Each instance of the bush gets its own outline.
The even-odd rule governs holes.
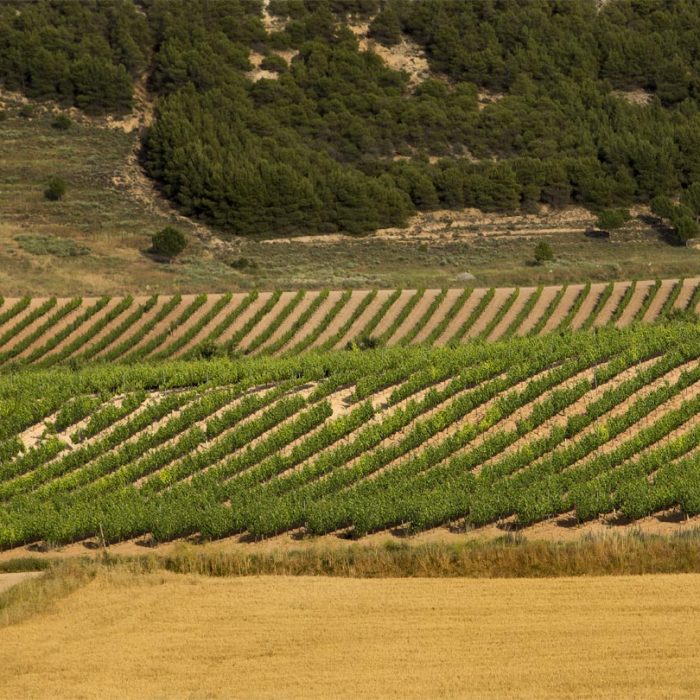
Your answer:
[[[32,105],[26,104],[20,108],[18,113],[20,117],[25,118],[30,118],[34,116],[34,109]]]
[[[238,270],[253,270],[258,268],[257,264],[254,260],[244,257],[240,257],[229,261],[228,264],[231,268]]]
[[[174,227],[168,226],[157,233],[152,237],[152,251],[157,254],[164,256],[171,259],[180,254],[187,247],[187,240],[184,234]]]
[[[71,127],[72,121],[68,115],[61,113],[52,121],[51,125],[54,129],[66,131]]]
[[[288,69],[288,65],[285,59],[277,54],[270,54],[263,59],[260,65],[261,69],[279,73],[285,73]]]
[[[45,198],[51,201],[58,201],[63,197],[66,191],[66,183],[61,177],[53,176],[49,180],[47,189],[44,192]]]
[[[550,244],[544,241],[541,241],[536,244],[534,252],[534,257],[537,264],[542,264],[547,261],[550,261],[554,259],[554,254]]]
[[[608,231],[617,229],[623,226],[630,218],[629,210],[621,209],[608,209],[601,212],[600,213],[597,220],[597,226],[604,231]]]

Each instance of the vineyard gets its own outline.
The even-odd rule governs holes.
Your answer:
[[[356,345],[375,347],[423,345],[438,347],[462,344],[471,340],[497,341],[516,337],[541,335],[554,331],[582,330],[607,326],[622,328],[636,322],[652,322],[686,310],[696,311],[700,303],[700,278],[524,288],[331,291],[285,291],[173,296],[77,298],[0,298],[0,365],[36,364],[47,368],[67,361],[74,365],[98,362],[138,362],[143,360],[194,359],[225,355],[295,355],[307,350],[326,351]]]
[[[444,348],[404,347],[348,352],[312,353],[286,358],[255,357],[69,368],[27,369],[0,376],[0,549],[36,543],[60,544],[95,538],[106,543],[146,537],[161,542],[194,535],[207,541],[243,532],[253,539],[290,531],[306,534],[340,533],[351,538],[399,526],[415,532],[446,524],[461,528],[503,522],[522,527],[567,512],[580,522],[611,514],[633,519],[670,509],[690,516],[700,512],[700,327],[684,320],[576,333],[515,338],[491,344],[476,343]]]

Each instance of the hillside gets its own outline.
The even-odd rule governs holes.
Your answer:
[[[400,526],[414,532],[448,524],[463,529],[498,524],[503,528],[524,527],[549,519],[566,528],[601,517],[621,523],[659,513],[661,520],[700,514],[698,463],[699,428],[700,332],[695,324],[680,323],[572,334],[564,344],[554,335],[445,349],[406,349],[312,355],[282,360],[266,359],[105,367],[74,371],[20,372],[0,379],[1,406],[0,547],[6,549],[43,541],[52,545],[99,538],[112,542],[146,537],[160,542],[188,536],[213,539],[244,533],[257,537],[298,530],[308,534],[341,533],[355,537]]]

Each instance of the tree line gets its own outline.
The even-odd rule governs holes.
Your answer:
[[[700,177],[700,33],[700,4],[686,0],[614,0],[601,7],[593,0],[444,0],[437,4],[408,0],[272,0],[268,9],[285,22],[282,31],[266,33],[259,0],[73,0],[69,1],[5,2],[0,9],[0,80],[32,97],[57,99],[96,112],[128,110],[134,79],[148,70],[150,90],[157,96],[156,120],[144,141],[143,160],[148,172],[186,212],[236,234],[288,234],[313,231],[363,232],[403,224],[415,210],[473,207],[493,211],[534,211],[543,203],[557,208],[574,202],[596,209],[623,207],[661,197],[674,202]],[[424,49],[434,76],[413,88],[406,74],[389,68],[373,51],[362,51],[349,23],[368,21],[372,38],[392,48],[407,37]],[[264,67],[277,73],[277,79],[249,80],[251,49],[264,56]],[[628,100],[628,92],[649,96],[647,105]],[[290,64],[279,54],[286,50],[295,52]]]

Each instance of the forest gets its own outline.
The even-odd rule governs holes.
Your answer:
[[[143,80],[155,102],[155,121],[143,136],[141,155],[144,168],[184,213],[236,235],[328,232],[362,233],[404,224],[415,211],[472,207],[496,212],[535,211],[542,205],[558,208],[574,203],[598,210],[649,202],[660,217],[670,220],[681,240],[698,236],[700,179],[700,4],[692,0],[547,0],[441,0],[270,0],[267,10],[275,20],[275,31],[266,30],[262,0],[7,0],[0,5],[0,81],[5,89],[95,114],[121,114],[132,109],[135,84]],[[426,52],[431,76],[415,85],[405,72],[393,70],[373,50],[363,50],[352,27],[369,23],[369,37],[389,49],[409,40]],[[252,80],[252,55],[260,56],[268,77]]]

